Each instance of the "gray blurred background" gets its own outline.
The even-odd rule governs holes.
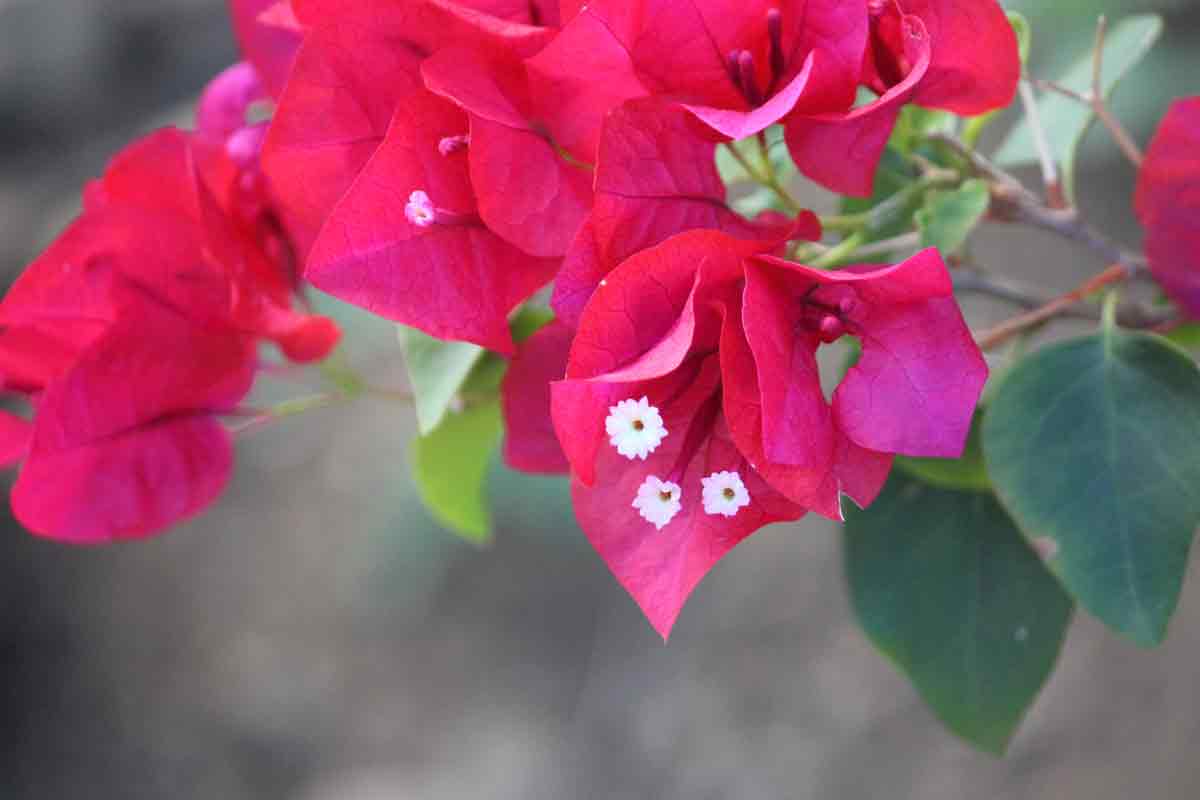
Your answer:
[[[670,645],[663,647],[575,528],[562,483],[494,471],[497,544],[480,551],[437,529],[417,504],[405,467],[412,415],[402,409],[367,404],[293,419],[240,444],[236,483],[212,513],[155,541],[86,551],[37,541],[6,519],[0,550],[0,799],[104,798],[377,800],[661,798],[665,800],[808,798],[1192,798],[1200,796],[1200,696],[1194,680],[1200,658],[1200,585],[1188,584],[1166,647],[1142,653],[1079,616],[1056,673],[1003,761],[978,754],[951,737],[856,630],[842,587],[837,528],[817,520],[765,530],[718,567],[686,608]],[[189,100],[236,55],[221,0],[0,0],[0,267],[6,284],[72,215],[80,185],[128,140],[167,120],[187,120]],[[1116,106],[1144,141],[1169,96],[1200,91],[1200,12],[1192,2],[1028,2],[1008,4],[1032,13],[1039,75],[1088,47],[1092,15],[1159,8],[1170,14],[1166,43],[1121,91]],[[979,259],[1062,289],[1103,265],[1040,235],[988,230],[980,238]],[[1090,216],[1136,245],[1128,203],[1132,174],[1100,132],[1089,139],[1083,196]],[[350,314],[355,361],[385,382],[402,380],[390,326]],[[999,318],[1005,309],[980,306],[970,312],[982,324]]]

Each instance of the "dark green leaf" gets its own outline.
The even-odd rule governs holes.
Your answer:
[[[845,564],[853,604],[862,628],[877,647],[905,672],[934,712],[952,731],[988,752],[1001,753],[1054,666],[1070,618],[1071,601],[1020,536],[1019,531],[989,493],[944,491],[895,473],[882,494],[868,510],[847,509]]]
[[[498,400],[480,405],[471,406],[460,412],[447,414],[441,424],[431,434],[417,438],[413,445],[413,474],[421,499],[437,521],[462,537],[475,543],[487,543],[491,536],[491,518],[487,503],[485,483],[492,454],[500,440],[502,429],[501,413]]]
[[[418,330],[400,326],[398,331],[415,400],[415,407],[419,430],[423,434],[429,433],[438,427],[464,383],[485,352],[483,348],[469,343],[438,340]]]
[[[973,420],[969,436],[962,457],[957,459],[897,457],[896,466],[922,481],[941,488],[977,491],[990,491],[991,485],[984,460],[981,425],[982,417],[978,412]]]
[[[1188,356],[1159,337],[1110,329],[1098,334],[1047,347],[1016,365],[1002,380],[989,402],[982,433],[988,471],[1002,500],[1030,540],[1049,556],[1048,564],[1084,608],[1143,647],[1161,643],[1176,605],[1194,532],[1200,521],[1200,371]]]
[[[1051,149],[1063,172],[1063,184],[1069,198],[1074,199],[1074,177],[1076,156],[1082,140],[1095,119],[1094,112],[1084,104],[1058,93],[1042,92],[1038,97],[1039,112]],[[1124,76],[1140,62],[1161,35],[1164,21],[1158,14],[1143,14],[1123,19],[1108,31],[1103,52],[1102,90],[1105,98],[1109,97]],[[1035,162],[1039,158],[1032,130],[1026,118],[1015,126],[996,153],[995,158],[1000,164],[1006,165]],[[1093,55],[1088,51],[1054,82],[1082,94],[1090,94],[1093,74]]]
[[[990,202],[990,195],[987,181],[977,180],[967,180],[958,189],[929,196],[924,207],[915,216],[920,233],[922,247],[937,247],[944,255],[948,256],[960,250],[988,210]]]

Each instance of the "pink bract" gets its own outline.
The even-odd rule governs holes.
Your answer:
[[[1200,317],[1200,227],[1196,224],[1200,213],[1200,96],[1174,102],[1160,124],[1147,152],[1139,174],[1135,203],[1137,214],[1146,231],[1145,250],[1154,277],[1189,316]]]
[[[873,500],[886,479],[893,454],[954,457],[961,453],[987,370],[954,301],[946,266],[932,249],[894,267],[818,271],[767,254],[772,245],[739,240],[716,231],[690,231],[637,254],[610,273],[584,309],[563,380],[552,386],[553,421],[573,472],[576,509],[584,531],[660,633],[666,634],[691,589],[729,548],[769,521],[798,518],[807,508],[840,520],[842,493],[864,506]],[[605,419],[614,404],[643,397],[660,410],[668,432],[665,442],[644,461],[625,459],[606,440]],[[679,484],[683,494],[683,510],[660,530],[640,518],[630,505],[640,484],[650,476]],[[731,517],[713,516],[699,510],[700,477],[723,471],[736,472],[749,490],[750,504]],[[827,402],[821,388],[815,353],[820,346],[846,336],[858,337],[864,353]]]

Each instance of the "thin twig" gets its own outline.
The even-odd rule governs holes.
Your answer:
[[[960,269],[951,272],[955,291],[989,296],[1029,309],[1036,308],[1049,302],[1048,298],[1031,288],[1003,279],[972,270]]]
[[[1108,261],[1120,264],[1130,277],[1147,270],[1147,263],[1144,257],[1124,248],[1090,225],[1073,209],[1053,209],[1018,201],[1012,212],[1011,221],[1022,223],[1048,231],[1085,246]]]
[[[929,138],[945,144],[970,163],[975,170],[992,181],[993,202],[990,218],[1001,221],[1021,223],[1049,231],[1069,240],[1082,244],[1100,255],[1109,263],[1115,262],[1123,265],[1131,276],[1145,271],[1147,267],[1145,258],[1124,248],[1093,227],[1074,209],[1057,209],[1048,207],[1013,176],[964,144],[954,136],[938,133]]]
[[[1126,156],[1139,169],[1145,157],[1132,138],[1107,107],[1103,89],[1103,66],[1104,50],[1108,29],[1108,21],[1106,15],[1101,15],[1098,20],[1093,55],[1093,68],[1091,98],[1093,110],[1113,136],[1115,141]]]
[[[1115,264],[1091,278],[1072,291],[1058,297],[1038,308],[1008,320],[977,336],[977,343],[982,350],[993,349],[1025,331],[1040,325],[1054,318],[1062,315],[1064,311],[1097,291],[1111,285],[1125,281],[1130,277],[1123,264]]]
[[[1022,80],[1019,84],[1019,93],[1039,157],[1041,171],[1048,205],[1054,208],[1064,208],[1067,204],[1064,197],[1055,159],[1042,122],[1037,99],[1029,82]]]

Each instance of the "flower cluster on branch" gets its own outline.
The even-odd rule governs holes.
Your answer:
[[[0,458],[21,468],[11,499],[18,519],[38,535],[84,544],[156,534],[202,510],[217,498],[231,474],[233,435],[256,423],[356,396],[369,385],[340,361],[325,364],[336,391],[264,411],[244,405],[271,343],[294,363],[325,361],[341,337],[334,323],[310,310],[307,286],[457,348],[448,359],[461,378],[433,417],[478,403],[504,419],[504,460],[519,471],[569,475],[576,518],[595,549],[664,639],[696,584],[726,553],[764,525],[814,513],[840,522],[884,496],[894,509],[910,496],[885,490],[897,462],[942,488],[992,491],[1030,538],[1037,495],[996,446],[983,459],[978,446],[1025,385],[1008,379],[987,420],[979,403],[990,371],[983,355],[1068,313],[1103,319],[1102,347],[1072,356],[1154,360],[1155,377],[1181,368],[1158,339],[1117,339],[1117,322],[1167,333],[1200,314],[1200,100],[1182,100],[1171,109],[1144,158],[1104,103],[1101,24],[1090,93],[1023,77],[1022,24],[991,0],[230,0],[244,60],[213,80],[198,104],[194,131],[160,130],[130,145],[85,192],[82,213],[19,278],[0,305],[0,383],[23,410],[0,413]],[[1140,170],[1135,210],[1147,233],[1144,259],[1091,228],[1065,197],[1049,135],[1041,127],[1033,85],[1074,101],[1105,124]],[[1076,290],[1054,298],[964,266],[968,234],[982,220],[1030,225],[1085,245],[1111,264]],[[1045,200],[974,149],[982,127],[1017,98],[1019,86],[1046,183]],[[1175,304],[1079,312],[1079,302],[1148,271]],[[954,291],[987,293],[1024,311],[988,332],[971,334]],[[822,218],[800,206],[789,190],[801,178],[841,195],[842,213]],[[1009,554],[1056,603],[1064,623],[1070,605],[1018,537]],[[941,498],[985,528],[1012,524],[979,498]],[[818,351],[842,341],[855,356],[839,376],[822,375]],[[1087,568],[1049,566],[1082,603],[1090,603]],[[923,460],[963,458],[952,480]],[[1186,371],[1158,384],[1171,390],[1199,376]]]

